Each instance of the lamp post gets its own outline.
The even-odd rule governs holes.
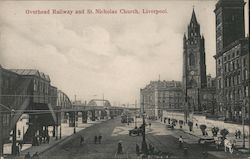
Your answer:
[[[242,113],[242,119],[243,133],[243,148],[245,148],[245,126],[244,128],[245,122],[244,124],[245,120],[245,113],[246,113],[245,109],[246,103],[246,99],[243,100]]]
[[[73,113],[74,117],[74,135],[76,132],[76,112]]]
[[[14,122],[14,126],[12,136],[12,155],[16,155],[17,150],[16,152],[17,149],[16,148],[16,122],[15,124]],[[15,111],[13,108],[11,111],[11,119],[15,122],[14,120]]]
[[[147,154],[148,152],[148,150],[146,141],[145,130],[146,132],[145,128],[146,124],[145,121],[145,117],[144,102],[144,97],[142,94],[142,103],[143,117],[143,122],[142,129],[143,127],[142,140],[142,150],[143,154]]]

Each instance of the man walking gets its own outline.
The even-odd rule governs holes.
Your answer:
[[[97,144],[97,136],[95,136],[94,139],[94,143]]]
[[[100,134],[98,138],[99,144],[101,144],[102,136]]]
[[[183,140],[182,136],[180,136],[178,142],[179,140],[179,148],[183,148]]]
[[[84,137],[82,136],[80,136],[80,145],[81,147],[84,142]]]

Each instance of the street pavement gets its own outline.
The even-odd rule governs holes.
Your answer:
[[[92,121],[88,120],[88,123],[82,123],[78,122],[77,125],[76,130],[76,134],[72,133],[74,132],[74,128],[68,126],[68,123],[62,123],[62,129],[61,140],[58,135],[58,139],[54,138],[56,137],[51,137],[50,140],[49,144],[45,143],[40,144],[42,145],[37,146],[33,146],[30,144],[24,144],[22,147],[20,154],[21,155],[14,158],[17,159],[23,159],[26,153],[27,154],[29,152],[31,156],[37,152],[41,155],[42,154],[47,151],[56,146],[62,144],[62,143],[70,140],[76,136],[78,132],[82,130],[92,126],[96,124],[99,124],[106,121],[107,120],[100,120]],[[13,158],[12,155],[8,155],[11,153],[11,144],[7,144],[5,145],[5,149],[7,156],[7,158]],[[50,136],[52,136],[52,132],[50,130],[49,132]],[[80,119],[79,121],[81,121]]]
[[[127,132],[135,127],[135,123],[130,124],[122,123],[120,121],[120,117],[106,121],[97,121],[86,124],[79,124],[76,130],[77,134],[73,134],[73,127],[69,128],[66,124],[63,124],[62,129],[62,139],[58,140],[52,139],[49,144],[43,144],[39,146],[35,146],[26,148],[23,148],[20,159],[29,151],[32,155],[36,152],[40,153],[40,158],[45,159],[119,159],[139,159],[143,157],[137,156],[135,147],[137,143],[141,148],[142,136],[129,136]],[[248,155],[237,152],[231,154],[222,150],[218,151],[214,146],[209,146],[205,147],[198,144],[198,140],[201,133],[198,128],[194,128],[194,132],[189,132],[187,127],[184,126],[181,130],[178,124],[174,130],[168,129],[164,123],[158,120],[159,121],[145,121],[152,123],[151,127],[147,126],[146,129],[146,138],[147,144],[150,144],[154,146],[155,150],[170,154],[169,158],[178,159],[214,159],[218,158],[225,159],[247,159]],[[184,140],[184,147],[188,151],[187,155],[184,155],[184,149],[178,148],[178,139],[181,135]],[[123,154],[117,155],[117,145],[120,141],[123,146]],[[94,136],[98,136],[102,135],[102,142],[97,144],[94,143]],[[138,118],[136,123],[139,127],[142,123],[142,119]],[[84,142],[80,147],[80,136],[84,136]]]
[[[246,153],[249,146],[249,143],[247,138],[246,141],[246,149],[242,149],[242,138],[240,139],[236,139],[236,151],[233,152],[233,154],[231,154],[228,152],[224,152],[224,147],[220,148],[220,151],[216,150],[214,145],[212,145],[206,148],[207,153],[217,158],[226,159],[249,159],[250,157],[249,153]],[[197,142],[198,140],[202,135],[202,133],[199,127],[194,126],[192,131],[190,133],[188,126],[184,124],[182,128],[179,127],[178,122],[176,127],[175,128],[175,132],[179,131],[190,135],[190,139],[186,140],[187,143],[194,142],[192,141]],[[232,133],[231,133],[227,135],[227,139],[231,140],[235,140],[234,134]],[[212,133],[210,128],[207,128],[208,136],[212,136]],[[159,121],[158,122],[164,125],[166,125]],[[194,137],[191,137],[192,136]]]
[[[72,138],[68,141],[59,144],[53,148],[40,155],[41,158],[46,159],[97,159],[128,158],[132,159],[141,158],[136,156],[136,144],[138,144],[141,148],[142,136],[128,136],[128,130],[133,129],[135,125],[133,124],[128,125],[120,122],[120,118],[115,118],[117,119],[112,119],[97,125],[97,124],[80,131]],[[208,154],[208,156],[204,156],[203,152],[206,150],[212,150],[216,147],[211,147],[205,148],[199,145],[198,144],[198,138],[194,136],[179,130],[173,130],[167,129],[165,125],[157,121],[151,121],[152,125],[151,127],[147,126],[146,131],[146,139],[147,143],[153,145],[157,151],[167,152],[165,153],[172,154],[170,158],[177,159],[187,159],[185,158],[194,159],[200,159],[204,158],[209,159],[216,159],[216,157]],[[184,155],[184,149],[182,148],[178,148],[178,139],[181,134],[184,140],[184,146],[188,151],[188,155]],[[123,147],[123,154],[118,156],[117,151],[117,146],[120,141]],[[98,136],[100,135],[102,136],[102,140],[101,144],[94,144],[94,136]],[[85,141],[80,147],[80,135],[84,137]],[[138,126],[142,123],[138,120],[137,124]]]

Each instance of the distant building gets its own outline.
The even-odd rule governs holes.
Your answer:
[[[152,81],[144,88],[140,90],[141,110],[143,106],[147,115],[153,117],[161,117],[163,110],[182,110],[182,106],[183,100],[182,102],[183,97],[182,90],[182,86],[180,81],[162,81],[158,80],[160,81]]]
[[[216,17],[216,54],[214,57],[216,61],[216,65],[217,97],[217,106],[218,114],[222,115],[227,120],[239,122],[242,120],[243,114],[245,118],[249,118],[249,111],[247,106],[245,110],[242,109],[249,103],[249,91],[248,93],[249,87],[249,37],[245,37],[244,7],[245,3],[244,0],[219,0],[216,5],[216,9],[214,10]]]

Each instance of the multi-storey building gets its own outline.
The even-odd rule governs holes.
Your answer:
[[[248,99],[249,75],[249,37],[245,38],[244,10],[244,6],[245,4],[244,0],[219,0],[216,5],[216,9],[214,10],[216,17],[216,54],[214,57],[216,61],[216,65],[217,95],[217,106],[218,114],[222,114],[227,120],[236,121],[241,121],[243,117],[248,118],[248,108],[244,107],[249,103]]]
[[[183,101],[181,100],[183,99],[182,86],[180,81],[162,81],[158,80],[160,81],[152,81],[144,88],[140,90],[141,106],[141,108],[144,107],[144,110],[148,116],[155,117],[161,117],[163,109],[164,110],[181,110]]]

